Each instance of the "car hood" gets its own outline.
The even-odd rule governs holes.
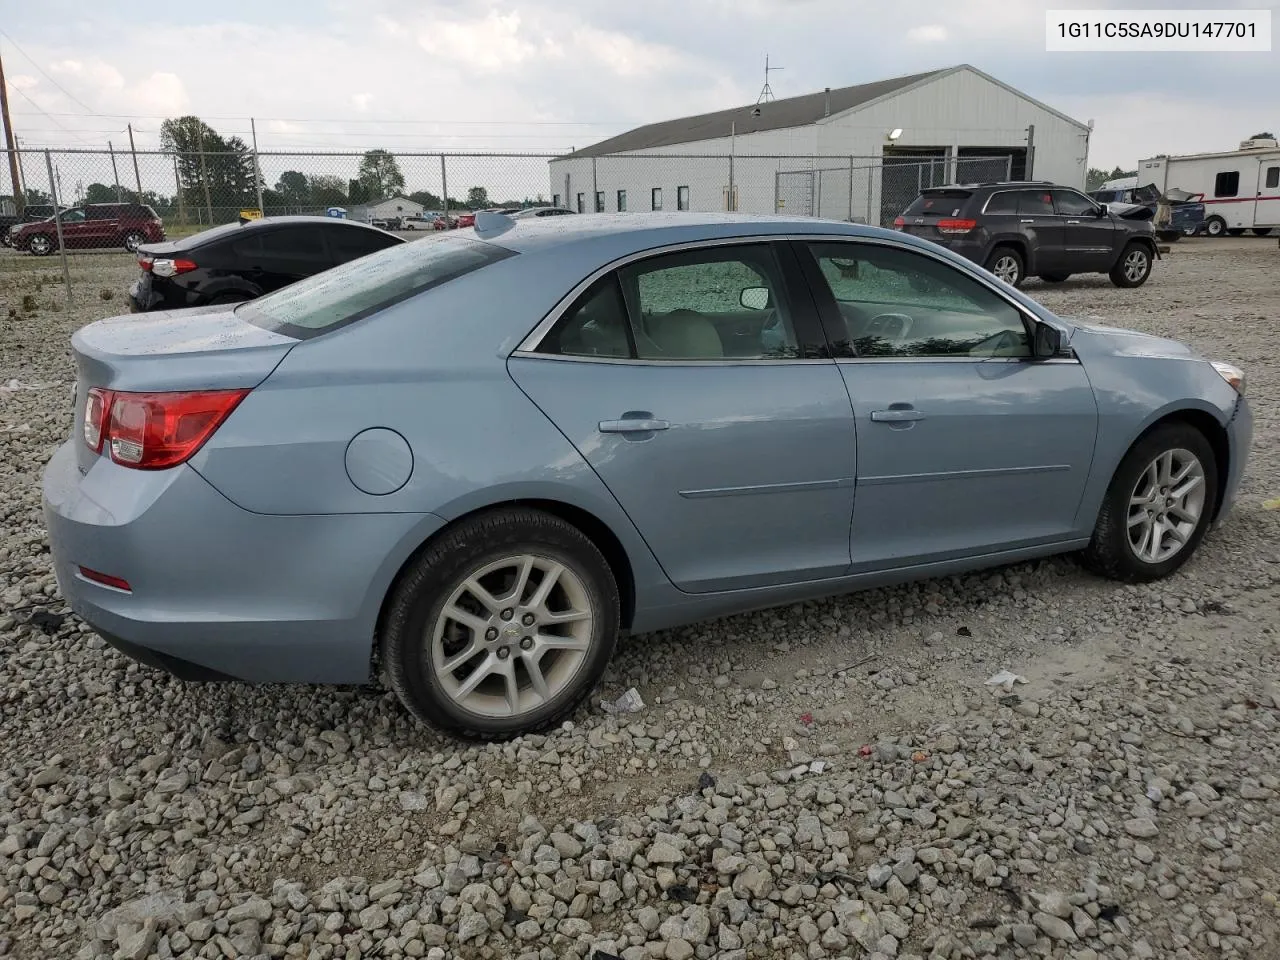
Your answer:
[[[1086,319],[1063,318],[1072,326],[1066,342],[1079,353],[1104,353],[1116,356],[1145,357],[1172,359],[1191,359],[1200,360],[1205,358],[1182,342],[1127,329],[1109,326]]]

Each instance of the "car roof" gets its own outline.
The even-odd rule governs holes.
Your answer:
[[[522,253],[540,252],[571,245],[609,241],[610,250],[624,254],[673,244],[739,237],[746,238],[782,237],[800,234],[835,234],[854,237],[890,237],[901,242],[905,235],[900,232],[839,221],[814,218],[726,213],[647,212],[630,214],[581,214],[559,217],[510,219],[511,226],[499,231],[480,229],[476,231],[476,238]]]
[[[190,236],[169,241],[173,249],[192,249],[213,243],[221,243],[243,233],[252,233],[263,229],[292,224],[333,227],[371,232],[383,236],[395,236],[380,229],[358,221],[317,215],[282,215],[217,225]],[[403,243],[405,238],[394,237]]]
[[[986,189],[1007,188],[1042,187],[1060,187],[1060,185],[1048,180],[1035,181],[997,181],[962,183],[957,183],[923,188],[922,193],[953,190],[965,190],[974,191]]]

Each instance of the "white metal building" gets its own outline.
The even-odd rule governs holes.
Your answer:
[[[953,67],[645,125],[549,162],[552,200],[576,210],[610,212],[666,210],[781,212],[874,222],[890,222],[922,187],[949,182],[1036,177],[1083,189],[1087,175],[1089,127],[966,64]]]
[[[387,219],[399,216],[421,216],[424,209],[422,205],[403,196],[397,195],[366,204],[356,205],[350,208],[349,218],[367,222],[376,219]]]

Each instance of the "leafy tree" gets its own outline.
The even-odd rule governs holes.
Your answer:
[[[357,179],[366,192],[367,196],[364,202],[385,199],[405,189],[405,179],[394,156],[384,149],[372,149],[363,154],[358,170]]]
[[[50,194],[37,188],[31,188],[29,187],[24,190],[24,201],[26,205],[40,204],[47,205],[52,204],[52,198]]]
[[[1256,133],[1250,136],[1249,139],[1276,139],[1275,134],[1271,132],[1265,132]]]
[[[375,197],[370,191],[369,187],[362,181],[358,179],[353,179],[348,181],[347,194],[348,198],[352,204],[362,204],[370,202]],[[376,199],[382,199],[382,195],[377,195]]]
[[[232,210],[256,205],[257,176],[252,154],[242,139],[235,136],[224,138],[195,115],[166,119],[161,126],[161,144],[164,150],[175,152],[185,204],[199,210],[207,204]]]
[[[490,206],[490,203],[486,187],[480,186],[473,186],[468,190],[466,203],[468,208],[473,209],[481,209]]]
[[[125,194],[122,189],[118,195],[116,188],[99,182],[89,183],[85,191],[84,202],[89,203],[107,203],[116,202]]]
[[[336,205],[340,206],[347,203],[346,183],[336,175],[323,174],[310,176],[308,180],[308,190],[311,203],[316,206],[325,207]]]
[[[443,202],[440,196],[424,190],[419,190],[408,194],[408,199],[421,205],[426,210],[439,210],[443,207]]]
[[[312,192],[311,183],[306,175],[298,171],[289,170],[281,174],[273,192],[277,194],[281,202],[287,205],[305,206],[312,202]]]
[[[1086,186],[1087,191],[1097,189],[1103,183],[1109,180],[1118,179],[1137,175],[1137,170],[1125,170],[1117,165],[1111,172],[1098,168],[1089,168],[1087,173]]]

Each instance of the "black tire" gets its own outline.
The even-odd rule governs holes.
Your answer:
[[[1221,217],[1216,215],[1207,218],[1204,223],[1204,232],[1207,236],[1216,238],[1226,235],[1227,231],[1225,220]]]
[[[1185,423],[1173,422],[1156,427],[1136,442],[1117,468],[1103,501],[1091,542],[1080,558],[1086,567],[1098,575],[1126,583],[1142,583],[1157,580],[1170,575],[1190,559],[1207,531],[1217,502],[1218,473],[1213,447],[1200,431]],[[1204,474],[1204,502],[1196,526],[1181,549],[1162,562],[1153,563],[1139,558],[1130,543],[1128,523],[1131,497],[1145,471],[1162,453],[1174,450],[1187,450],[1199,460]]]
[[[1019,287],[1025,278],[1025,263],[1021,254],[1014,248],[1010,246],[998,246],[992,252],[984,265],[987,270],[1014,287]]]
[[[1256,236],[1263,237],[1270,236],[1272,232],[1272,228],[1251,228],[1251,232]]]
[[[253,299],[250,295],[238,292],[227,291],[222,293],[216,294],[207,302],[211,305],[221,305],[238,303]]]
[[[386,611],[380,639],[381,660],[388,684],[411,714],[432,725],[468,739],[499,740],[548,729],[572,713],[598,684],[616,647],[620,626],[620,602],[618,588],[605,557],[590,539],[568,522],[543,512],[524,508],[505,508],[466,519],[431,543],[409,566],[394,589]],[[447,694],[432,663],[427,630],[438,622],[455,587],[487,564],[518,554],[531,552],[565,566],[585,587],[592,618],[588,648],[581,662],[562,689],[543,704],[513,717],[492,717],[466,709]]]
[[[139,246],[146,242],[146,237],[141,231],[128,231],[122,238],[122,243],[126,250],[132,253],[136,252]]]
[[[35,234],[27,239],[26,246],[27,251],[33,255],[38,256],[48,256],[57,250],[57,243],[55,238],[44,234]]]
[[[1123,288],[1134,288],[1143,285],[1150,275],[1152,268],[1152,251],[1150,247],[1138,241],[1131,241],[1123,250],[1109,274],[1111,281],[1115,286]]]
[[[1242,236],[1246,232],[1244,228],[1230,228],[1226,231],[1229,236],[1235,237]]]
[[[1070,278],[1071,274],[1067,273],[1056,273],[1052,274],[1043,274],[1039,276],[1041,280],[1048,283],[1060,283],[1065,281]]]

